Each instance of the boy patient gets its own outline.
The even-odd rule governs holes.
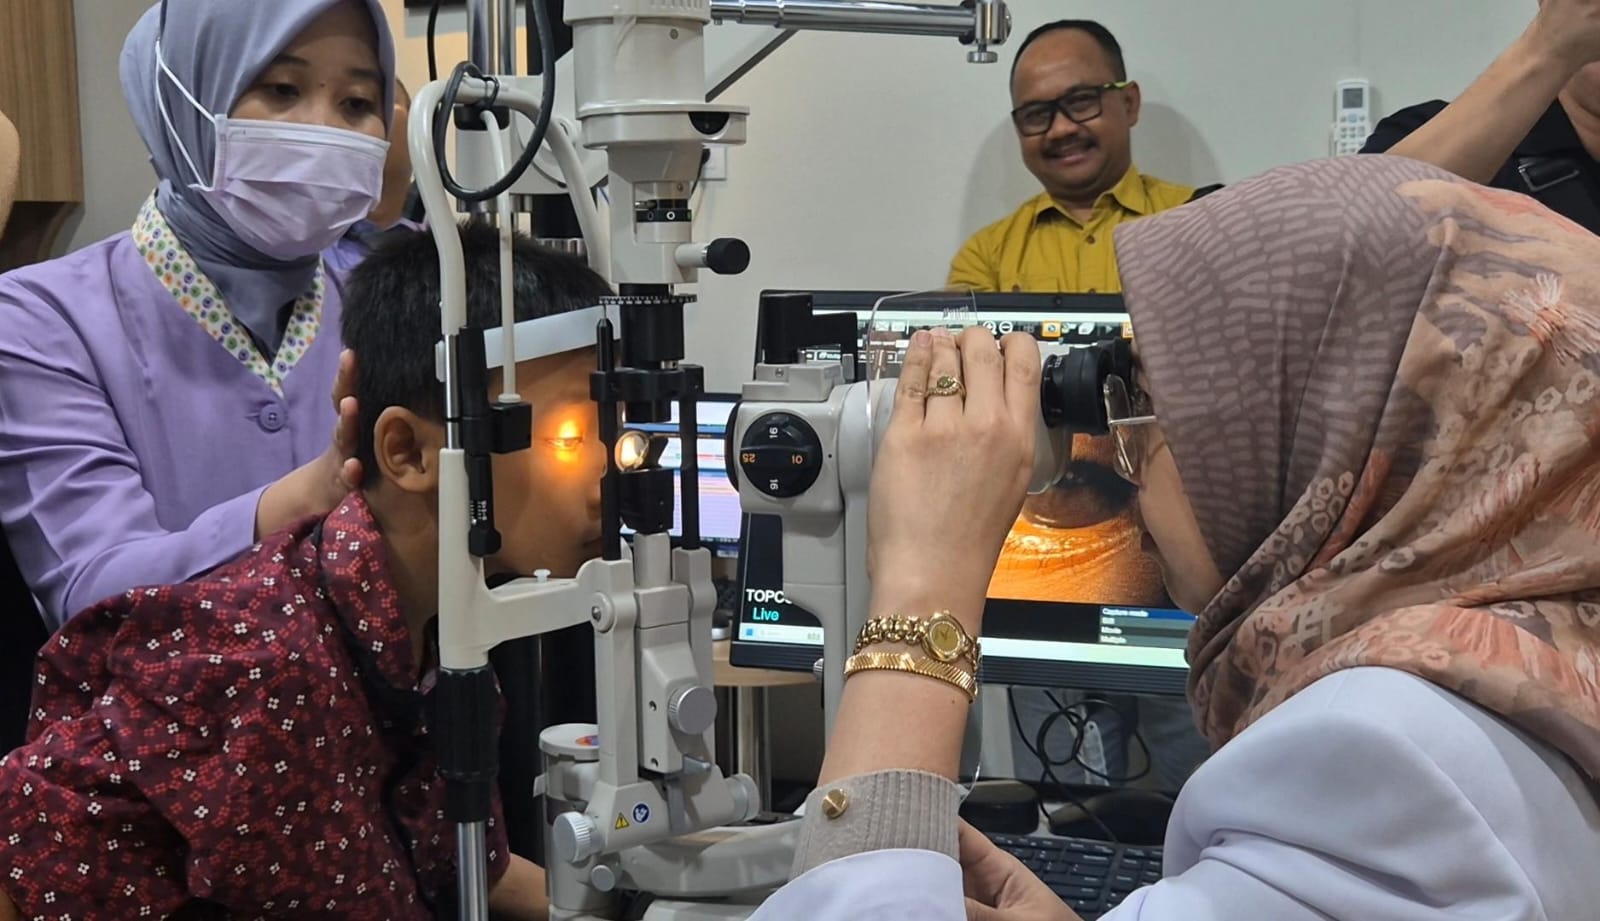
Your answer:
[[[438,454],[444,443],[443,394],[433,357],[440,328],[438,262],[431,236],[410,231],[385,242],[352,277],[342,319],[343,341],[358,357],[364,485],[331,513],[274,535],[242,557],[186,584],[133,590],[75,616],[41,651],[28,743],[0,762],[0,920],[253,917],[430,918],[453,902],[455,842],[428,732],[428,691],[436,661],[430,628],[436,612]],[[532,448],[494,459],[496,519],[504,547],[487,566],[495,574],[572,574],[599,550],[599,482],[606,464],[587,381],[596,357],[590,347],[519,364],[517,390],[534,411]],[[519,321],[591,306],[610,290],[585,264],[516,240],[515,314]],[[544,918],[544,872],[508,851],[498,800],[489,830],[491,905],[499,917]],[[463,228],[470,325],[499,326],[498,231],[475,223]]]

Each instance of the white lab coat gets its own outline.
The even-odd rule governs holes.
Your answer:
[[[1325,678],[1276,709],[1212,757],[1183,789],[1168,828],[1163,882],[1139,891],[1102,921],[1437,921],[1572,921],[1600,916],[1600,815],[1594,791],[1570,762],[1462,698],[1400,671],[1360,667]],[[775,894],[755,917],[761,921],[784,919],[962,921],[965,917],[957,866],[948,857],[930,852],[884,851],[858,855],[811,870]]]

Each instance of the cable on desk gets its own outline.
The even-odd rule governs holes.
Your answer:
[[[1132,738],[1143,752],[1144,768],[1136,774],[1115,776],[1089,766],[1081,758],[1085,730],[1095,714],[1095,709],[1103,709],[1121,718],[1122,714],[1110,701],[1099,697],[1087,697],[1078,703],[1066,704],[1049,691],[1045,695],[1058,710],[1044,720],[1036,738],[1041,762],[1058,768],[1075,765],[1087,775],[1102,780],[1112,786],[1121,786],[1133,783],[1149,775],[1153,764],[1150,750],[1139,729],[1133,731]],[[1045,741],[1050,729],[1060,720],[1065,720],[1075,733],[1072,748],[1063,760],[1050,759]]]
[[[1042,751],[1044,743],[1044,731],[1049,723],[1043,725],[1034,742],[1029,741],[1022,726],[1015,702],[1014,688],[1007,687],[1007,702],[1013,727],[1026,748],[1042,765],[1042,774],[1038,781],[1041,786],[1048,780],[1070,804],[1077,806],[1093,821],[1109,842],[1120,843],[1116,834],[1094,811],[1090,809],[1054,774],[1052,761]],[[1041,796],[1038,804],[1041,814],[1048,824],[1050,818]],[[1054,696],[1048,695],[1053,703],[1060,703]]]

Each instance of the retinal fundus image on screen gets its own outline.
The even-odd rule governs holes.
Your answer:
[[[1173,606],[1164,589],[1158,564],[1141,550],[1141,531],[1136,518],[1136,488],[1114,471],[1114,448],[1109,437],[1074,436],[1071,461],[1061,482],[1039,495],[1029,497],[1007,539],[989,589],[989,597],[1027,601],[1054,602],[1073,601],[1106,605],[1169,608]]]

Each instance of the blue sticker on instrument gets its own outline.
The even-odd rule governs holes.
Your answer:
[[[633,809],[632,815],[635,823],[640,824],[647,823],[651,815],[651,811],[648,805],[643,803],[638,803]]]

